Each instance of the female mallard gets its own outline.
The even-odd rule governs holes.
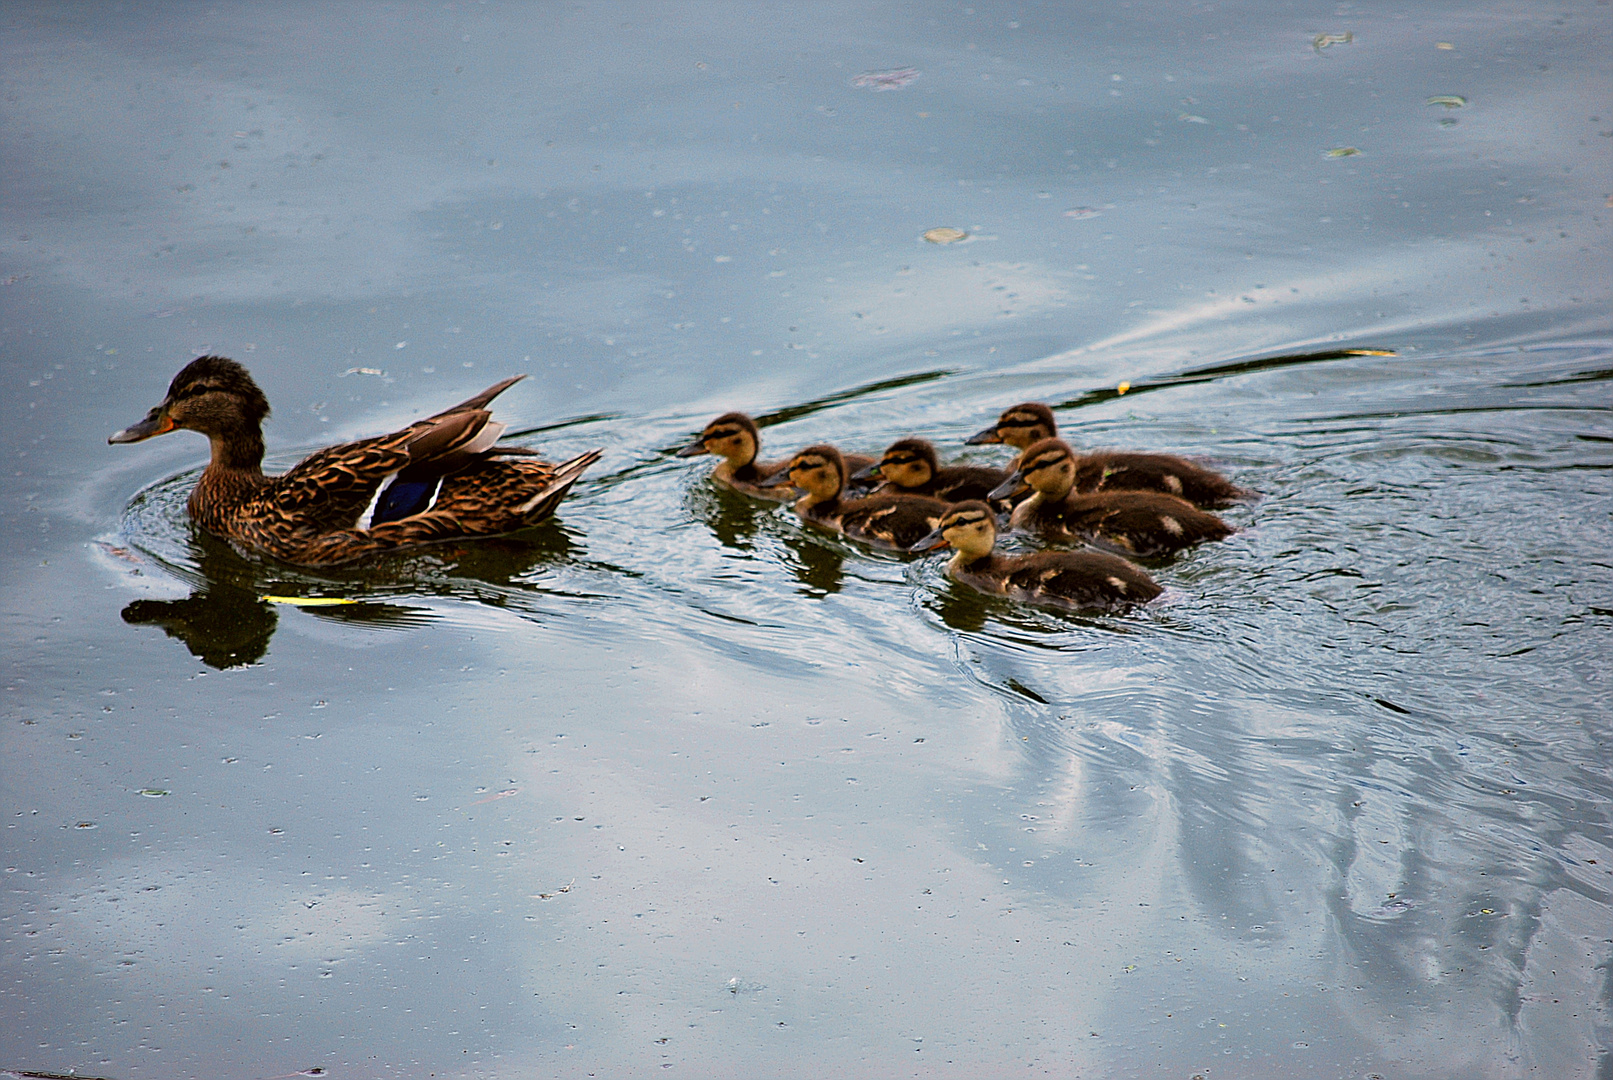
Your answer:
[[[188,364],[173,380],[164,399],[142,421],[109,437],[109,443],[132,443],[184,427],[205,434],[211,441],[211,459],[187,502],[189,513],[198,526],[241,547],[301,565],[332,565],[404,547],[504,533],[530,526],[547,517],[600,451],[591,451],[556,466],[535,459],[530,448],[494,446],[504,429],[484,406],[524,375],[510,378],[451,408],[394,433],[320,450],[280,476],[266,476],[261,469],[264,447],[261,425],[269,413],[268,400],[242,365],[221,356],[204,356]]]
[[[848,466],[839,451],[830,445],[815,445],[798,452],[789,463],[763,483],[769,486],[788,484],[806,493],[793,507],[804,520],[874,546],[906,551],[916,540],[932,530],[948,508],[948,504],[929,497],[885,494],[850,500],[841,499]]]
[[[941,467],[935,447],[925,439],[903,438],[888,447],[878,462],[854,474],[853,479],[878,478],[884,481],[874,492],[881,493],[929,496],[949,503],[970,500],[986,500],[990,492],[1004,481],[1009,474],[1004,470],[987,466],[964,464]]]
[[[694,441],[676,452],[679,458],[711,454],[722,458],[710,475],[715,481],[745,495],[778,501],[789,501],[794,495],[787,485],[765,485],[761,482],[788,466],[789,461],[759,462],[760,438],[757,426],[747,414],[731,411],[711,421]],[[872,463],[872,459],[861,455],[847,455],[848,467],[861,468]]]
[[[968,501],[951,506],[934,531],[914,544],[910,550],[924,551],[949,545],[956,551],[947,567],[952,577],[980,591],[1067,608],[1115,610],[1154,599],[1162,593],[1161,587],[1143,570],[1117,555],[1087,551],[1053,551],[1017,556],[995,554],[996,520],[993,510],[983,501]]]
[[[1248,499],[1253,495],[1214,471],[1175,455],[1108,451],[1099,451],[1078,456],[1075,489],[1083,493],[1098,491],[1158,491],[1177,496],[1201,508],[1223,507]],[[966,439],[967,444],[1006,443],[1022,451],[1009,467],[1016,471],[1025,461],[1024,452],[1032,445],[1058,434],[1052,411],[1046,405],[1035,402],[1018,404],[1004,411],[995,424]]]
[[[1031,531],[1053,540],[1089,540],[1140,557],[1168,555],[1202,542],[1224,539],[1234,530],[1215,515],[1174,496],[1152,491],[1100,491],[1082,495],[1075,491],[1080,462],[1064,441],[1046,438],[1026,449],[1021,456],[1022,465],[991,495],[1000,498],[1028,484],[1033,493],[1016,507],[1010,518],[1011,527]]]

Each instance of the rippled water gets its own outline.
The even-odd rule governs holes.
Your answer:
[[[12,9],[4,42],[5,289],[0,290],[6,675],[0,940],[0,1068],[133,1076],[722,1075],[1594,1077],[1613,1069],[1608,657],[1613,654],[1613,461],[1605,9],[1386,12],[1149,4],[1099,13],[997,5],[923,13],[845,8],[312,9],[288,14],[224,5],[123,13],[76,7]],[[1238,534],[1152,568],[1167,596],[1125,616],[1073,616],[983,596],[945,578],[941,560],[867,551],[707,482],[710,460],[670,456],[719,411],[753,412],[774,455],[819,440],[866,453],[913,433],[963,461],[1007,457],[961,441],[1017,400],[1049,401],[1071,442],[1202,455],[1262,497],[1225,512]],[[548,524],[524,534],[317,573],[247,560],[188,526],[183,505],[205,451],[195,435],[105,447],[202,350],[248,363],[274,402],[270,464],[403,423],[522,370],[499,414],[554,459],[600,445],[607,455]],[[359,600],[301,609],[264,595]],[[970,234],[944,246],[920,238],[941,225]]]

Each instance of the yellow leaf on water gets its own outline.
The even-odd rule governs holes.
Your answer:
[[[1360,356],[1394,356],[1399,354],[1392,350],[1375,349],[1351,349],[1345,351],[1347,355]]]
[[[968,234],[963,230],[952,227],[937,227],[926,231],[923,235],[923,239],[931,243],[940,244],[950,244],[966,238]]]
[[[1128,392],[1131,387],[1131,383],[1128,381],[1123,381],[1117,385],[1117,395],[1123,395]]]
[[[1436,95],[1428,98],[1425,104],[1432,105],[1439,105],[1449,108],[1459,108],[1467,105],[1467,99],[1460,95]]]
[[[1325,156],[1332,158],[1339,158],[1358,155],[1362,153],[1358,148],[1352,147],[1338,147],[1330,149],[1325,152]]]
[[[296,597],[265,595],[259,598],[265,602],[302,607],[320,607],[349,605],[359,603],[359,601],[346,598],[318,597]]]

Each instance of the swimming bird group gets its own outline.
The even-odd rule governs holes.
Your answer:
[[[1018,451],[1007,467],[941,463],[935,446],[920,438],[899,438],[876,460],[817,443],[777,462],[760,461],[760,435],[755,421],[738,411],[717,417],[678,456],[717,455],[713,481],[753,498],[791,501],[801,520],[874,547],[915,553],[951,546],[950,573],[981,591],[1073,608],[1119,609],[1156,598],[1162,588],[1130,558],[1166,557],[1199,543],[1223,539],[1234,530],[1211,511],[1250,495],[1210,469],[1172,455],[1114,452],[1079,454],[1058,437],[1052,410],[1041,403],[1015,404],[967,443],[1003,443]],[[203,356],[185,366],[143,420],[110,436],[110,443],[132,443],[183,428],[208,436],[212,455],[186,505],[194,523],[242,550],[303,565],[326,566],[426,544],[496,535],[531,526],[547,517],[601,452],[595,449],[556,465],[540,460],[530,448],[499,444],[505,425],[492,419],[489,403],[523,376],[506,379],[459,404],[390,434],[329,447],[275,477],[264,474],[262,425],[269,401],[243,366],[222,356]],[[1012,557],[994,551],[1002,528],[1055,543],[1091,545],[1087,550],[1053,550]]]
[[[723,459],[711,473],[714,481],[748,496],[776,499],[793,490],[795,511],[804,521],[874,547],[915,553],[952,547],[948,570],[955,579],[984,592],[1068,608],[1117,610],[1154,599],[1163,591],[1150,575],[1126,558],[1166,558],[1196,544],[1224,539],[1235,531],[1211,510],[1249,499],[1252,494],[1210,469],[1174,455],[1108,451],[1079,454],[1059,438],[1052,410],[1041,403],[1024,403],[1007,408],[995,423],[966,440],[970,444],[1002,443],[1019,451],[1005,469],[966,464],[943,466],[932,443],[906,437],[891,444],[878,460],[859,466],[832,445],[816,444],[774,463],[759,462],[760,438],[756,424],[742,413],[728,413],[713,420],[678,456],[713,454]],[[1056,543],[1085,543],[1087,550],[1049,550],[1016,557],[995,552],[996,538],[1003,527]],[[878,482],[870,494],[847,497],[847,484],[861,479]]]

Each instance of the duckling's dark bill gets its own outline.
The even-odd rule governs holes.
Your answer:
[[[939,527],[908,548],[908,552],[925,552],[949,546],[949,542],[943,535],[943,528]]]
[[[704,455],[710,452],[706,446],[703,438],[697,438],[694,442],[676,451],[675,456],[682,458]]]
[[[997,425],[993,425],[965,439],[965,445],[976,445],[1001,443]]]
[[[880,469],[880,462],[875,462],[856,471],[848,479],[852,481],[858,481],[872,479],[883,479]]]
[[[176,425],[160,407],[154,407],[145,419],[108,437],[108,444],[123,444],[137,442],[175,430]]]
[[[755,487],[766,488],[785,486],[790,482],[791,468],[787,467],[755,483]]]
[[[988,500],[996,500],[1011,497],[1025,488],[1024,471],[1020,469],[986,495]]]

